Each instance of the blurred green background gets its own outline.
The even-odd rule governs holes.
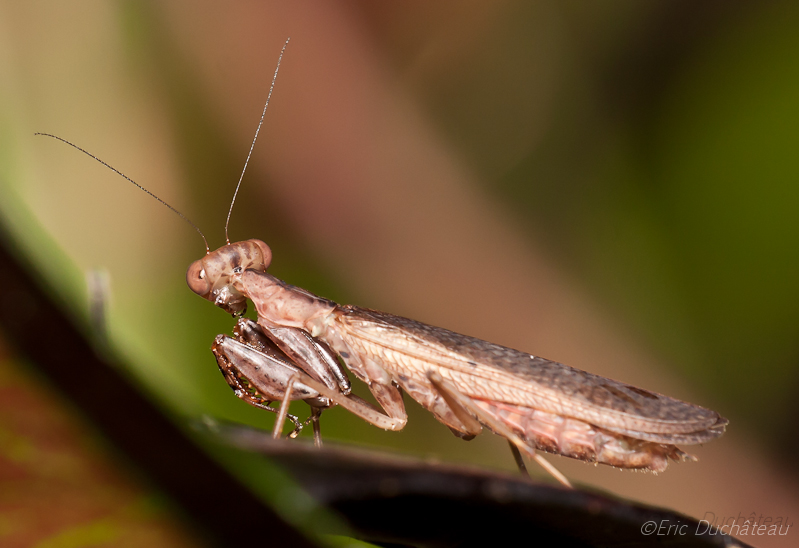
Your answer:
[[[231,239],[262,238],[274,249],[273,275],[331,299],[397,313],[520,349],[714,408],[732,420],[726,437],[696,451],[701,462],[675,466],[661,476],[626,473],[553,459],[570,476],[618,494],[689,513],[797,515],[796,466],[799,376],[799,218],[799,6],[791,2],[524,2],[307,2],[2,2],[0,10],[0,189],[3,215],[53,288],[89,330],[84,274],[95,267],[108,270],[111,292],[108,327],[113,343],[130,358],[130,374],[175,417],[212,416],[269,428],[273,419],[233,398],[208,349],[216,333],[231,332],[233,320],[186,289],[183,272],[204,250],[193,230],[164,208],[79,152],[33,132],[52,132],[89,150],[178,208],[203,229],[214,247],[223,244],[223,222],[284,39],[291,36],[266,121],[231,222]],[[418,406],[409,404],[410,423],[403,433],[385,433],[338,409],[323,418],[324,438],[510,470],[514,467],[502,440],[487,434],[465,445]]]

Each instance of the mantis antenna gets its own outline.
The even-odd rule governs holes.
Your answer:
[[[90,157],[119,175],[156,200],[174,212],[195,229],[200,235],[204,241],[207,253],[209,253],[210,249],[206,238],[200,229],[189,219],[179,211],[120,171],[82,148],[67,140],[52,134],[38,132],[33,135],[39,135],[51,137],[64,143],[74,148]]]
[[[226,243],[229,245],[230,241],[228,234],[228,228],[230,219],[235,201],[250,159],[257,139],[262,126],[268,105],[273,91],[283,55],[291,37],[289,37],[284,44],[279,57],[264,108],[245,162],[244,167],[234,193],[229,210],[225,226]]]

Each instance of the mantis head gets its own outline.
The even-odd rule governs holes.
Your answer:
[[[246,296],[236,289],[233,284],[233,279],[246,270],[250,269],[262,272],[266,271],[271,262],[272,254],[270,248],[262,241],[255,239],[226,245],[206,254],[203,258],[192,263],[187,272],[187,283],[191,290],[228,312],[235,316],[241,316],[246,310]]]

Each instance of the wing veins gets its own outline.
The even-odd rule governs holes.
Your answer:
[[[638,388],[519,351],[390,314],[356,307],[344,307],[347,327],[350,334],[381,347],[462,375],[483,380],[491,384],[481,383],[489,390],[487,394],[472,393],[464,386],[466,394],[535,408],[571,417],[614,430],[655,434],[685,434],[701,432],[715,425],[721,419],[716,413],[689,403]],[[618,409],[589,401],[579,393],[579,389],[588,387],[592,390],[603,389],[613,401],[639,406],[639,401],[627,392],[659,402],[675,412],[683,412],[687,417],[665,418],[643,415],[643,409],[630,410]],[[568,377],[565,383],[577,388],[577,396],[564,391],[562,386],[544,386],[531,372],[547,370],[551,373]],[[477,357],[474,352],[462,352],[446,343],[459,340],[456,346],[475,347],[503,353],[504,360],[493,361],[485,356]],[[528,361],[528,374],[523,374],[524,365],[520,363],[508,368],[507,358],[510,354],[518,362]],[[504,389],[497,390],[495,384],[501,385]]]

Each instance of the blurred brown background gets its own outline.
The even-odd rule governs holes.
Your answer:
[[[272,419],[234,399],[207,350],[215,334],[232,330],[233,321],[185,288],[184,270],[204,249],[189,225],[115,175],[67,146],[32,133],[52,132],[90,150],[182,211],[204,230],[213,248],[222,244],[225,214],[263,104],[282,43],[291,37],[264,126],[231,221],[231,239],[262,238],[274,249],[273,275],[329,298],[391,312],[523,350],[716,409],[732,421],[726,436],[694,451],[699,463],[675,465],[659,476],[614,470],[551,457],[571,479],[626,497],[683,512],[697,518],[760,515],[793,520],[799,513],[796,465],[799,375],[799,25],[799,6],[790,2],[639,2],[630,0],[605,2],[137,2],[4,2],[0,4],[0,208],[46,279],[79,319],[86,320],[85,272],[105,268],[112,284],[108,327],[113,343],[131,359],[129,374],[177,417],[211,416],[268,427]],[[403,433],[384,433],[339,409],[324,415],[324,437],[487,467],[514,469],[505,441],[488,433],[465,444],[413,403]],[[788,537],[743,537],[758,546],[787,546],[797,541],[793,529]]]

